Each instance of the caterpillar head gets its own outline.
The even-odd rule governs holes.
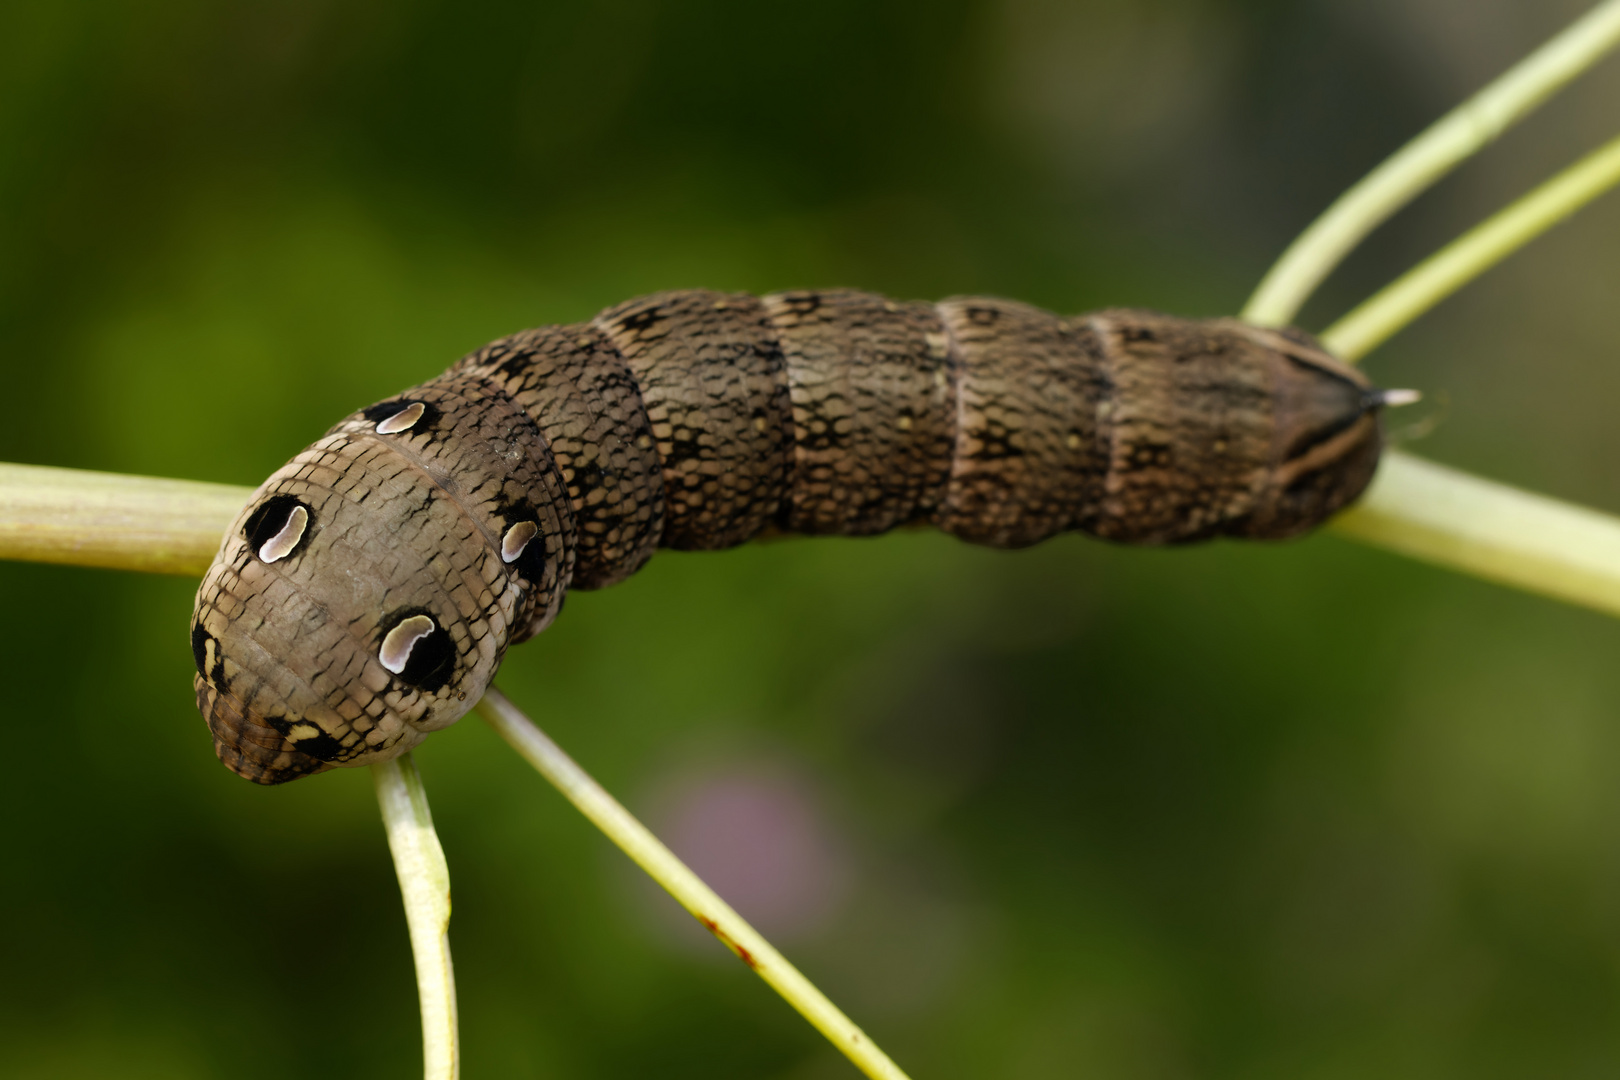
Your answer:
[[[536,632],[554,616],[567,582],[566,496],[535,502],[533,494],[557,483],[543,442],[520,410],[469,398],[478,387],[430,387],[353,415],[267,480],[233,523],[198,594],[192,622],[197,698],[223,764],[250,780],[270,785],[338,766],[362,765],[395,757],[462,716],[488,687],[509,642]]]

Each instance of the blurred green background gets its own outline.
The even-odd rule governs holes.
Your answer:
[[[693,861],[918,1078],[1609,1077],[1620,1062],[1620,624],[1323,537],[1285,545],[1133,552],[1070,536],[1012,555],[916,533],[865,541],[789,541],[705,556],[662,555],[629,584],[572,598],[557,626],[508,658],[505,690]],[[1066,311],[1129,303],[1197,315],[1234,313],[1275,253],[1334,195],[1415,131],[1585,8],[1579,0],[893,0],[500,3],[151,0],[97,5],[14,0],[0,7],[0,349],[9,399],[0,459],[254,484],[345,412],[429,376],[488,339],[665,287],[858,286],[908,298],[994,292]],[[265,791],[221,769],[192,705],[186,627],[194,581],[4,563],[5,780],[0,781],[0,1077],[405,1077],[420,1067],[407,935],[367,773],[347,770]],[[470,719],[417,753],[451,865],[467,1077],[835,1078],[855,1073],[754,977],[689,924],[484,727]],[[1448,403],[1421,454],[1620,511],[1619,201],[1610,197],[1440,309],[1368,362],[1375,377]],[[1316,328],[1464,227],[1615,132],[1620,70],[1611,62],[1378,234],[1306,313]]]

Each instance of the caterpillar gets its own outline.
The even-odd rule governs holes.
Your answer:
[[[568,589],[599,589],[629,577],[660,547],[716,551],[770,533],[864,536],[925,523],[972,543],[1015,549],[1072,529],[1124,544],[1173,544],[1220,536],[1279,540],[1308,530],[1357,497],[1371,480],[1382,447],[1381,408],[1394,400],[1301,331],[1261,329],[1229,318],[1197,322],[1130,308],[1065,318],[1013,301],[973,297],[905,303],[854,290],[784,292],[763,296],[686,289],[629,300],[585,322],[532,329],[492,342],[428,382],[352,414],[264,482],[232,525],[198,593],[191,626],[197,700],[224,765],[265,785],[395,757],[461,717],[486,689],[510,644],[535,636],[555,619]]]

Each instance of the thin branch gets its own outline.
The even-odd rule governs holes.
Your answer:
[[[205,573],[220,545],[221,535],[251,495],[252,488],[38,466],[0,463],[0,558],[195,576]]]
[[[1441,250],[1367,300],[1320,335],[1328,349],[1346,361],[1354,362],[1489,268],[1620,183],[1620,137],[1616,138]]]
[[[494,687],[490,687],[475,710],[576,807],[610,839],[825,1036],[872,1080],[905,1080],[905,1074],[860,1029],[634,817]]]
[[[1431,563],[1610,614],[1620,616],[1620,518],[1507,486],[1399,452],[1386,452],[1374,483],[1361,500],[1331,523],[1333,531]]]
[[[1293,321],[1306,299],[1364,237],[1465,159],[1481,149],[1620,44],[1620,0],[1606,0],[1481,91],[1427,129],[1343,195],[1294,241],[1265,277],[1243,311],[1243,319],[1260,325],[1282,325]]]
[[[460,1076],[456,997],[447,930],[451,911],[448,865],[435,831],[422,782],[412,757],[407,754],[372,767],[377,795],[404,902],[417,979],[423,1034],[425,1080],[455,1080]]]

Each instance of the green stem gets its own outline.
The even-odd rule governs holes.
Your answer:
[[[1499,136],[1620,43],[1620,0],[1606,0],[1474,96],[1431,126],[1344,194],[1294,241],[1265,277],[1243,311],[1243,318],[1259,325],[1282,325],[1292,322],[1310,294],[1369,233],[1460,163]]]
[[[494,687],[490,687],[475,710],[587,818],[838,1048],[867,1076],[877,1080],[906,1080],[905,1074],[857,1026],[632,815]]]
[[[435,831],[422,782],[411,755],[406,754],[396,759],[372,766],[375,787],[404,902],[417,979],[423,1034],[425,1080],[455,1080],[460,1076],[456,995],[447,933],[451,910],[448,866]]]
[[[1620,137],[1616,138],[1435,254],[1369,299],[1320,335],[1328,349],[1348,362],[1356,361],[1471,280],[1620,182]]]
[[[1611,614],[1620,616],[1620,518],[1500,484],[1398,452],[1387,452],[1374,482],[1359,502],[1332,522],[1332,531],[1441,566]]]
[[[0,463],[0,558],[198,576],[206,572],[220,546],[221,535],[252,494],[251,488],[60,468]]]

